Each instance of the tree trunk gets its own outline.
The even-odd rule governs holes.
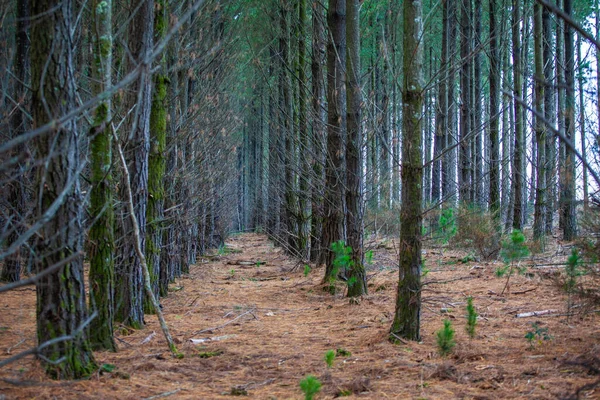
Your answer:
[[[523,109],[519,101],[522,101],[522,74],[523,64],[521,60],[521,34],[520,30],[521,18],[521,3],[517,0],[513,0],[512,36],[513,76],[514,99],[513,103],[514,107],[514,124],[515,128],[514,151],[512,173],[512,193],[513,209],[512,228],[522,230],[523,224],[523,186],[524,164],[523,160],[524,134],[524,120]]]
[[[471,62],[470,58],[471,46],[471,31],[470,20],[471,0],[463,0],[461,6],[461,29],[460,52],[462,67],[461,65],[460,80],[461,104],[460,114],[459,161],[460,176],[459,183],[459,204],[465,205],[469,204],[471,200],[471,140],[472,142],[471,133],[472,129],[471,122],[471,76],[470,72]]]
[[[448,101],[447,89],[448,85],[449,53],[448,55],[449,26],[448,11],[449,5],[449,1],[443,1],[442,33],[441,56],[438,89],[438,95],[435,122],[434,151],[434,159],[432,171],[432,186],[431,195],[433,204],[438,203],[441,199],[442,165],[442,155],[445,149],[447,131]]]
[[[489,62],[490,111],[489,141],[490,148],[489,163],[489,210],[494,220],[498,233],[500,233],[501,220],[500,207],[500,156],[499,148],[500,144],[499,139],[499,100],[500,78],[500,58],[498,44],[498,39],[501,38],[496,20],[497,16],[496,5],[496,0],[489,0],[490,51]]]
[[[344,225],[343,206],[345,193],[344,188],[344,135],[346,128],[346,102],[345,79],[346,57],[346,0],[329,0],[327,19],[330,34],[327,46],[327,99],[328,103],[327,152],[327,161],[325,165],[326,181],[326,194],[324,210],[323,237],[323,249],[326,253],[325,261],[326,267],[324,282],[328,283],[336,277],[333,264],[334,254],[330,247],[333,243],[344,239]]]
[[[580,126],[581,152],[583,167],[582,166],[583,184],[583,202],[585,211],[588,211],[589,205],[588,172],[588,171],[585,165],[587,165],[586,136],[586,120],[585,116],[584,87],[584,80],[585,70],[583,67],[583,62],[581,52],[581,35],[578,33],[577,40],[577,56],[579,69],[578,74],[579,96],[579,114]]]
[[[151,104],[151,79],[149,66],[145,66],[139,78],[131,87],[131,94],[127,100],[128,108],[136,107],[128,124],[128,136],[126,140],[128,164],[127,168],[131,177],[131,187],[136,216],[140,229],[142,252],[146,250],[146,216],[148,192],[148,171],[149,131]],[[117,247],[116,266],[117,279],[116,284],[116,302],[115,319],[133,328],[141,328],[144,324],[143,308],[144,296],[144,287],[142,271],[140,261],[136,253],[134,239],[131,234],[133,227],[130,218],[125,210],[120,219],[122,239],[122,245]],[[132,18],[129,28],[129,48],[132,58],[132,63],[141,63],[152,49],[153,20],[154,1],[144,0]],[[121,197],[125,198],[125,185],[121,183]],[[138,65],[132,64],[132,69]]]
[[[545,84],[544,115],[546,120],[554,124],[556,119],[555,107],[556,93],[556,84],[554,78],[554,63],[552,43],[553,38],[552,31],[550,13],[548,9],[544,7],[542,12],[544,41],[543,42],[543,56]],[[547,194],[546,199],[546,234],[551,235],[553,226],[553,216],[555,208],[556,198],[556,140],[555,135],[546,135],[546,190]]]
[[[10,137],[15,138],[28,130],[28,124],[26,114],[28,100],[27,87],[27,79],[29,68],[29,26],[30,22],[29,15],[29,0],[16,1],[15,52],[12,71],[14,78],[14,90],[13,97],[20,105],[14,109],[10,118]],[[27,212],[25,203],[26,199],[25,185],[23,181],[25,177],[22,162],[17,163],[17,170],[13,175],[19,178],[13,179],[7,184],[7,196],[8,204],[12,207],[11,214],[14,215],[13,224],[6,238],[6,248],[10,248],[24,230],[25,220]],[[0,281],[9,282],[17,282],[21,276],[21,251],[19,247],[15,252],[6,257],[0,275]],[[21,158],[26,153],[24,145],[17,145],[12,151],[11,158],[16,159]]]
[[[300,153],[299,211],[298,249],[300,257],[304,260],[309,260],[310,256],[311,210],[310,196],[311,150],[311,140],[308,128],[307,101],[306,52],[306,0],[299,0],[298,5],[298,93],[299,100],[298,115],[299,121],[298,130]]]
[[[36,281],[37,301],[37,335],[39,345],[54,339],[65,338],[40,350],[42,361],[48,374],[56,379],[78,379],[88,376],[97,368],[85,328],[87,313],[83,268],[84,199],[80,184],[80,176],[83,165],[80,150],[82,144],[75,118],[63,123],[36,139],[37,155],[42,162],[38,174],[38,188],[35,192],[38,218],[49,212],[54,203],[59,205],[56,211],[40,230],[36,248],[36,272],[40,272],[72,256],[72,261]],[[31,59],[33,92],[32,113],[35,128],[42,126],[54,119],[64,115],[77,106],[74,76],[74,58],[71,33],[74,26],[74,6],[72,1],[32,0],[30,14],[38,17],[31,31]]]
[[[537,147],[537,173],[535,191],[536,191],[534,217],[534,239],[541,241],[543,246],[543,240],[546,230],[546,174],[546,124],[541,118],[535,117],[535,131]],[[535,109],[538,115],[544,115],[545,85],[545,81],[543,59],[543,29],[542,6],[538,3],[534,3],[534,46],[535,68]]]
[[[94,123],[90,133],[92,139],[90,147],[91,171],[90,219],[94,222],[89,232],[90,252],[90,269],[89,273],[90,289],[90,308],[99,314],[90,324],[90,341],[94,349],[116,351],[116,344],[113,337],[114,291],[114,262],[113,253],[115,248],[114,233],[114,226],[112,166],[112,131],[110,125],[112,119],[111,100],[107,99],[99,104],[95,111]],[[94,64],[92,69],[93,94],[97,96],[111,86],[112,54],[112,0],[106,0],[101,2],[97,0],[92,3],[93,27]]]
[[[421,288],[421,271],[422,183],[423,167],[421,159],[422,145],[421,131],[423,100],[422,75],[423,53],[421,37],[422,31],[422,5],[420,0],[404,0],[404,9],[403,61],[404,68],[403,91],[403,130],[402,181],[402,198],[400,238],[400,257],[399,280],[394,319],[391,327],[389,339],[394,342],[401,338],[418,341],[421,337],[420,332]]]
[[[360,34],[359,11],[359,0],[346,0],[347,19],[346,32],[347,49],[346,68],[347,78],[346,82],[347,96],[347,126],[348,136],[346,149],[347,175],[346,188],[348,244],[352,249],[348,280],[348,297],[360,296],[367,293],[366,273],[364,265],[363,246],[363,206],[362,183],[362,154],[363,136],[361,126],[361,107],[362,99],[360,79],[361,72],[360,65]]]
[[[159,299],[159,281],[161,265],[161,254],[163,243],[163,232],[165,188],[164,184],[166,165],[167,114],[168,110],[167,98],[168,84],[166,54],[160,59],[161,70],[154,75],[154,88],[153,92],[150,119],[150,150],[148,160],[148,201],[146,215],[147,219],[145,256],[147,261],[151,280],[151,287],[155,298]],[[165,36],[168,26],[168,14],[165,0],[155,0],[154,37],[156,42],[160,42]],[[145,313],[153,313],[153,302],[146,296],[144,302]]]
[[[577,235],[576,206],[576,165],[574,152],[568,146],[565,150],[565,161],[564,172],[562,178],[563,201],[562,210],[564,220],[563,235],[564,240],[573,240]],[[567,139],[574,143],[575,141],[575,94],[574,79],[575,75],[574,64],[574,50],[573,29],[568,23],[564,23],[564,47],[565,83],[565,107],[564,111],[565,125],[565,135]],[[571,17],[572,14],[572,0],[564,0],[564,12]]]
[[[322,6],[320,2],[313,2],[312,8],[313,30],[312,62],[311,66],[312,74],[312,100],[313,122],[312,128],[313,170],[312,208],[311,259],[319,266],[323,260],[322,235],[325,180],[324,171],[326,147],[325,143],[324,82],[324,76],[323,65],[325,61],[325,50],[323,21],[324,15]]]

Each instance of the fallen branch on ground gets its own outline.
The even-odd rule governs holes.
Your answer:
[[[525,318],[539,316],[555,313],[559,310],[549,309],[548,310],[544,310],[536,311],[521,313],[516,315],[515,318]]]

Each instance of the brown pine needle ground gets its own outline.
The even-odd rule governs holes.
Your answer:
[[[260,234],[245,234],[230,238],[227,243],[231,251],[224,255],[202,258],[189,275],[173,284],[168,298],[161,299],[165,316],[178,347],[186,357],[174,360],[170,355],[155,316],[148,316],[146,329],[134,332],[119,328],[119,353],[96,353],[97,363],[116,365],[112,372],[97,373],[88,380],[76,382],[58,382],[47,379],[37,361],[30,357],[0,369],[0,399],[60,398],[95,399],[218,399],[247,394],[250,399],[302,399],[299,380],[312,373],[324,384],[316,399],[325,399],[345,394],[352,398],[379,399],[449,399],[456,398],[491,399],[521,398],[552,399],[571,395],[580,387],[599,378],[580,366],[565,364],[581,356],[600,355],[600,316],[594,313],[572,317],[568,325],[564,316],[547,315],[530,318],[514,318],[517,313],[553,309],[565,313],[566,297],[543,274],[552,273],[548,269],[536,270],[529,276],[511,277],[510,295],[500,296],[505,280],[493,276],[498,263],[458,262],[465,254],[455,251],[427,250],[424,256],[429,272],[424,280],[437,283],[427,285],[423,293],[422,328],[423,342],[397,346],[386,341],[393,311],[398,274],[393,247],[377,249],[369,274],[369,294],[356,306],[340,295],[332,296],[322,291],[320,283],[323,271],[317,268],[304,278],[303,269]],[[0,295],[0,360],[35,345],[35,290],[31,286]],[[438,357],[434,334],[443,324],[444,318],[450,318],[456,331],[457,346],[453,355],[446,359]],[[465,330],[465,304],[470,294],[479,313],[476,338],[470,341]],[[537,321],[554,339],[530,346],[524,336]],[[325,351],[343,349],[352,354],[337,354],[331,369],[324,362]],[[600,398],[600,387],[583,393],[581,398]]]

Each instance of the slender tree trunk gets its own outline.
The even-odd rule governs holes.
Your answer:
[[[325,180],[324,170],[326,149],[325,140],[324,74],[323,67],[325,60],[324,30],[323,23],[324,15],[322,6],[320,2],[313,2],[312,9],[313,27],[312,66],[312,100],[313,122],[312,129],[313,167],[312,214],[312,227],[311,260],[320,265],[323,261],[324,254],[321,243],[322,235]]]
[[[448,45],[448,52],[449,62],[448,66],[447,93],[448,102],[447,113],[447,125],[444,148],[448,149],[442,160],[442,197],[449,200],[450,204],[456,203],[456,181],[457,176],[456,171],[457,151],[454,146],[456,145],[457,120],[456,115],[456,109],[457,105],[455,97],[456,79],[455,63],[456,59],[456,40],[458,32],[457,5],[458,1],[448,1],[448,22],[449,26]]]
[[[499,149],[500,145],[499,136],[499,100],[500,78],[500,59],[498,41],[500,38],[497,20],[497,0],[489,0],[490,53],[489,60],[490,113],[489,140],[490,149],[489,164],[489,206],[490,212],[495,222],[498,233],[500,233],[501,226],[500,201],[500,154]]]
[[[159,281],[161,265],[161,255],[163,239],[165,185],[164,185],[166,165],[165,154],[166,150],[168,106],[167,102],[168,80],[166,73],[167,61],[165,54],[160,61],[161,70],[154,75],[154,83],[150,119],[150,148],[148,166],[148,202],[146,215],[147,219],[145,256],[147,261],[151,280],[151,287],[155,298],[159,298]],[[154,37],[156,42],[160,42],[165,36],[168,26],[168,14],[166,0],[155,0]],[[144,303],[145,313],[154,313],[152,300],[146,296]]]
[[[347,171],[346,190],[348,243],[352,250],[348,280],[348,297],[360,296],[367,293],[366,273],[364,265],[363,246],[363,206],[362,183],[362,154],[363,136],[361,126],[361,109],[362,97],[360,79],[361,72],[360,65],[360,34],[359,11],[359,0],[346,0],[347,19],[346,32],[347,49],[346,68],[347,78],[346,82],[347,96],[347,126],[348,136],[346,150]]]
[[[116,351],[116,346],[113,335],[114,293],[114,262],[113,253],[115,248],[114,229],[112,166],[112,133],[110,125],[112,119],[111,100],[107,99],[99,104],[95,111],[94,123],[90,133],[92,138],[90,149],[91,157],[92,185],[90,199],[90,217],[94,222],[89,232],[90,252],[90,269],[89,273],[90,289],[90,308],[99,314],[90,324],[90,340],[94,349]],[[96,0],[92,3],[93,23],[95,35],[93,39],[94,51],[94,64],[91,69],[93,76],[93,92],[96,97],[111,86],[112,54],[112,0],[105,0],[101,2]]]
[[[564,49],[565,81],[566,86],[565,95],[565,109],[564,113],[565,121],[565,135],[567,139],[573,142],[575,141],[575,94],[574,79],[575,75],[574,64],[574,51],[573,28],[565,22],[564,27]],[[574,152],[567,147],[565,150],[565,163],[563,179],[563,196],[564,202],[562,206],[562,210],[564,218],[563,236],[564,240],[573,240],[577,235],[576,206],[576,165]],[[572,14],[572,0],[564,0],[564,12],[571,17]]]
[[[523,109],[519,102],[522,101],[522,82],[523,64],[521,60],[521,31],[520,27],[521,23],[521,5],[519,0],[513,0],[512,36],[513,68],[514,108],[515,129],[514,148],[512,175],[512,187],[513,209],[512,228],[521,230],[523,226],[523,182],[524,164],[523,160],[524,132],[524,120]]]
[[[177,215],[176,202],[177,180],[175,179],[177,168],[177,161],[178,145],[177,140],[178,126],[177,122],[178,118],[179,104],[177,100],[180,94],[179,79],[175,76],[173,76],[168,86],[168,96],[171,100],[168,104],[169,119],[167,135],[165,175],[165,185],[164,220],[168,221],[165,225],[163,232],[163,248],[161,252],[161,261],[159,280],[159,295],[165,298],[168,294],[168,284],[172,281],[176,271],[180,270],[177,243],[176,239],[177,231]],[[178,37],[175,37],[168,48],[168,59],[167,63],[169,68],[175,65],[176,59]]]
[[[10,120],[10,137],[15,138],[28,130],[28,124],[26,114],[28,104],[27,81],[29,70],[29,26],[30,22],[29,13],[29,0],[16,1],[15,53],[12,71],[14,75],[14,90],[13,97],[19,104],[12,113]],[[12,208],[11,213],[15,216],[14,221],[7,236],[5,245],[9,249],[24,230],[23,226],[27,212],[25,203],[26,199],[25,185],[23,181],[24,175],[22,163],[18,163],[17,167],[20,172],[13,174],[19,178],[11,180],[8,184],[7,202]],[[17,249],[14,253],[6,257],[0,275],[0,281],[9,282],[17,282],[21,276],[21,250]],[[17,159],[25,155],[25,146],[19,145],[12,150],[11,158]]]
[[[404,68],[403,91],[403,135],[402,180],[402,198],[400,238],[400,259],[399,280],[394,319],[391,327],[389,339],[395,343],[399,338],[420,341],[421,279],[421,271],[422,185],[423,167],[421,158],[422,150],[421,126],[422,122],[423,94],[422,69],[423,63],[423,45],[421,40],[422,28],[422,4],[420,0],[404,0],[403,64]]]
[[[553,51],[551,19],[549,10],[544,6],[542,13],[544,42],[543,40],[543,49],[544,75],[546,84],[544,93],[545,97],[544,102],[544,115],[546,120],[554,124],[556,119],[555,106],[556,93],[554,75],[554,61],[552,53]],[[552,234],[553,222],[553,216],[555,207],[556,189],[556,140],[554,135],[546,135],[546,190],[547,194],[546,199],[546,235]]]
[[[534,239],[538,240],[543,242],[546,230],[546,168],[546,126],[544,121],[540,118],[535,117],[535,131],[537,147],[537,166],[536,171],[537,173],[535,191],[536,189],[534,220]],[[543,59],[543,28],[542,7],[537,1],[534,5],[534,46],[535,68],[535,110],[540,115],[544,115],[545,85],[545,81]]]
[[[585,91],[584,86],[584,77],[585,71],[583,67],[583,62],[581,52],[581,35],[578,33],[577,40],[577,57],[579,69],[578,74],[579,96],[579,110],[581,149],[582,160],[584,165],[582,168],[583,180],[583,202],[585,211],[588,211],[589,205],[588,173],[586,166],[587,162],[586,139],[586,129],[585,106],[584,95]]]
[[[434,145],[434,160],[432,171],[432,186],[431,197],[434,204],[441,200],[441,190],[442,174],[446,169],[442,169],[442,157],[441,156],[445,149],[447,131],[448,101],[447,89],[448,85],[448,71],[449,67],[448,42],[449,22],[448,15],[449,1],[443,1],[442,33],[441,56],[438,89],[438,95],[436,111]]]
[[[460,170],[459,189],[459,203],[464,206],[470,202],[471,182],[471,133],[472,129],[471,122],[471,76],[470,72],[471,60],[469,60],[471,51],[471,31],[470,20],[471,0],[463,0],[461,6],[461,30],[460,53],[462,63],[460,75],[461,100],[460,125],[459,166]]]
[[[151,81],[149,66],[145,66],[143,71],[137,81],[131,88],[131,94],[127,100],[129,108],[136,107],[128,125],[128,135],[126,139],[128,160],[128,168],[131,179],[132,193],[136,216],[140,229],[142,252],[146,247],[146,215],[148,192],[148,171],[149,131],[151,104]],[[116,305],[115,316],[116,320],[134,328],[141,328],[144,324],[143,312],[144,288],[142,270],[139,258],[136,253],[134,240],[131,234],[133,227],[130,219],[125,211],[120,220],[122,240],[122,245],[117,247],[116,266]],[[129,48],[132,58],[132,62],[141,63],[151,51],[152,46],[154,1],[144,0],[131,20],[129,30]],[[124,183],[121,187],[121,197],[125,199]]]
[[[327,80],[328,84],[327,93],[328,108],[327,147],[327,161],[325,166],[326,180],[326,194],[324,212],[323,237],[323,246],[326,253],[325,261],[326,267],[324,282],[328,283],[332,279],[336,278],[333,264],[334,254],[331,250],[331,244],[344,239],[344,223],[343,208],[345,192],[344,187],[343,173],[345,161],[344,156],[345,151],[343,138],[346,128],[346,97],[345,84],[346,52],[346,0],[329,0],[327,19],[330,33],[327,48]]]
[[[299,196],[299,215],[298,248],[301,258],[308,261],[310,257],[311,210],[310,193],[311,154],[311,140],[308,128],[307,101],[307,94],[306,89],[308,81],[306,74],[306,14],[306,0],[299,0],[298,5],[298,88],[299,105],[298,110],[299,123],[300,169]]]
[[[40,272],[71,257],[71,260],[55,271],[41,278],[36,283],[37,299],[37,343],[42,344],[54,339],[65,338],[44,348],[40,352],[45,369],[51,377],[61,379],[79,379],[90,375],[97,367],[93,356],[85,327],[87,312],[83,270],[84,200],[80,184],[80,176],[83,165],[80,151],[82,139],[75,119],[71,119],[36,139],[37,154],[43,165],[38,171],[38,187],[35,200],[37,217],[41,218],[55,204],[59,204],[52,218],[40,229],[36,247],[36,272]],[[73,1],[31,0],[30,15],[38,16],[31,30],[31,59],[33,92],[32,113],[35,129],[65,114],[77,106],[72,32],[76,16]]]
[[[475,0],[473,16],[474,29],[473,52],[474,50],[473,69],[473,106],[473,128],[474,138],[473,170],[472,175],[474,191],[474,203],[483,208],[485,206],[484,197],[484,165],[483,161],[484,155],[483,148],[484,128],[483,130],[482,81],[481,64],[483,50],[481,47],[481,38],[482,0]]]

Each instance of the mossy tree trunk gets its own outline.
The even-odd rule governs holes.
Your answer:
[[[422,187],[423,167],[421,158],[422,148],[423,87],[422,78],[423,55],[422,44],[422,4],[420,0],[404,0],[403,61],[404,70],[403,89],[403,121],[402,178],[402,197],[400,238],[399,251],[400,257],[399,280],[394,319],[391,327],[389,339],[394,342],[401,338],[420,341],[421,286],[421,267]]]
[[[58,263],[65,263],[59,268],[36,281],[37,301],[37,334],[39,345],[54,339],[67,338],[44,348],[39,352],[48,375],[58,379],[79,379],[90,375],[97,368],[91,349],[85,327],[87,312],[83,272],[84,200],[80,185],[80,176],[83,165],[80,149],[83,144],[75,119],[71,119],[36,139],[37,156],[42,163],[37,173],[36,214],[38,218],[47,213],[52,216],[39,231],[36,246],[36,271],[40,272]],[[75,69],[72,42],[72,33],[75,17],[74,2],[69,0],[31,0],[30,15],[38,16],[31,32],[31,58],[33,91],[32,110],[34,128],[40,127],[65,114],[77,105],[74,76]],[[55,212],[50,211],[56,204]]]
[[[124,140],[132,193],[134,208],[139,226],[142,251],[145,252],[146,244],[146,214],[148,194],[148,174],[149,128],[151,105],[151,81],[149,65],[144,65],[137,81],[131,86],[127,102],[128,109],[135,108],[128,122]],[[116,268],[115,319],[133,328],[141,328],[144,324],[144,286],[141,263],[135,249],[134,237],[130,234],[133,230],[132,221],[126,209],[119,219],[122,244],[117,247]],[[152,47],[154,1],[143,0],[139,7],[132,3],[130,12],[134,12],[129,27],[129,50],[131,54],[131,68],[134,68],[146,58]],[[126,199],[125,183],[121,181],[121,199]]]
[[[162,248],[165,189],[164,185],[166,162],[165,154],[166,150],[167,126],[167,100],[168,80],[166,68],[166,54],[160,59],[161,69],[154,77],[154,87],[150,117],[150,148],[148,164],[148,203],[146,213],[147,220],[146,233],[146,257],[151,280],[152,291],[155,297],[159,298],[159,278],[161,274],[161,253]],[[168,22],[168,14],[165,0],[156,0],[155,4],[154,27],[154,39],[157,43],[165,37]],[[144,309],[146,313],[154,313],[152,302],[147,295],[144,302]],[[164,269],[168,265],[162,263]]]
[[[366,275],[364,263],[363,244],[363,205],[362,182],[362,152],[363,138],[361,126],[361,105],[362,99],[360,81],[360,43],[359,0],[346,0],[347,21],[346,30],[347,51],[346,66],[347,78],[346,82],[347,96],[347,128],[348,132],[346,152],[347,170],[346,191],[348,244],[352,249],[351,264],[348,277],[348,297],[360,296],[367,293]]]
[[[327,100],[328,104],[327,131],[327,155],[325,167],[326,179],[325,191],[326,195],[324,208],[323,239],[324,260],[326,267],[324,283],[336,278],[333,264],[334,254],[330,247],[332,243],[344,239],[343,234],[344,218],[343,214],[344,192],[344,143],[343,138],[346,127],[346,100],[345,79],[346,57],[346,0],[329,0],[327,19],[330,34],[327,46]]]
[[[114,227],[112,164],[111,99],[105,99],[96,107],[93,126],[90,133],[92,138],[90,147],[91,169],[90,219],[94,221],[89,233],[90,263],[89,281],[90,285],[90,308],[99,314],[91,323],[90,340],[93,348],[113,351],[117,350],[113,335],[114,293],[114,261],[113,254],[115,250]],[[111,83],[112,55],[112,0],[96,0],[92,3],[94,64],[91,69],[93,78],[93,94],[97,96],[110,87]]]

